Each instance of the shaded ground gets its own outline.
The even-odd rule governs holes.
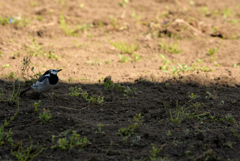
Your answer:
[[[0,62],[1,74],[0,89],[4,91],[0,96],[0,119],[1,125],[15,114],[17,110],[17,101],[10,96],[13,91],[13,80],[18,79],[15,84],[21,81],[21,90],[32,84],[28,82],[23,84],[23,75],[29,81],[33,75],[54,68],[64,70],[58,74],[61,80],[57,88],[53,90],[53,100],[46,96],[38,105],[39,93],[31,91],[19,100],[19,111],[12,121],[0,133],[0,160],[16,160],[14,153],[18,151],[22,154],[21,146],[29,151],[30,155],[37,156],[32,160],[158,160],[240,160],[239,96],[239,58],[240,30],[239,26],[240,8],[239,2],[232,0],[227,2],[211,1],[203,1],[199,2],[191,1],[158,0],[144,1],[72,1],[13,1],[0,1]],[[44,119],[38,117],[49,110],[51,114],[51,121],[43,124]],[[123,51],[122,42],[126,45],[136,45],[136,50],[129,53],[130,49]],[[111,76],[112,81],[108,80],[104,82],[105,76]],[[28,57],[30,62],[25,63]],[[80,141],[85,137],[85,142]]]

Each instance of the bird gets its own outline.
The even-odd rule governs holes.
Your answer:
[[[30,87],[29,88],[24,90],[20,92],[20,96],[21,96],[25,93],[31,89],[33,89],[39,92],[40,94],[40,98],[42,101],[42,92],[46,92],[49,97],[52,98],[47,92],[54,88],[58,83],[59,81],[59,77],[58,79],[57,73],[61,71],[63,69],[56,70],[58,69],[51,69],[47,71],[43,74],[43,75],[39,77],[37,81]]]

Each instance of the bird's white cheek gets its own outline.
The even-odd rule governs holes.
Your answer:
[[[55,75],[59,72],[54,72],[56,71],[50,73],[52,73],[53,74]]]

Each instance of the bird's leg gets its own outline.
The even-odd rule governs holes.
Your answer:
[[[52,97],[46,92],[48,96],[52,99]]]
[[[40,91],[40,98],[42,101],[42,93]]]

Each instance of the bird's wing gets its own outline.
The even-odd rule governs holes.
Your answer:
[[[37,82],[41,82],[48,77],[50,77],[50,74],[45,74],[47,75],[42,75],[37,81]]]

